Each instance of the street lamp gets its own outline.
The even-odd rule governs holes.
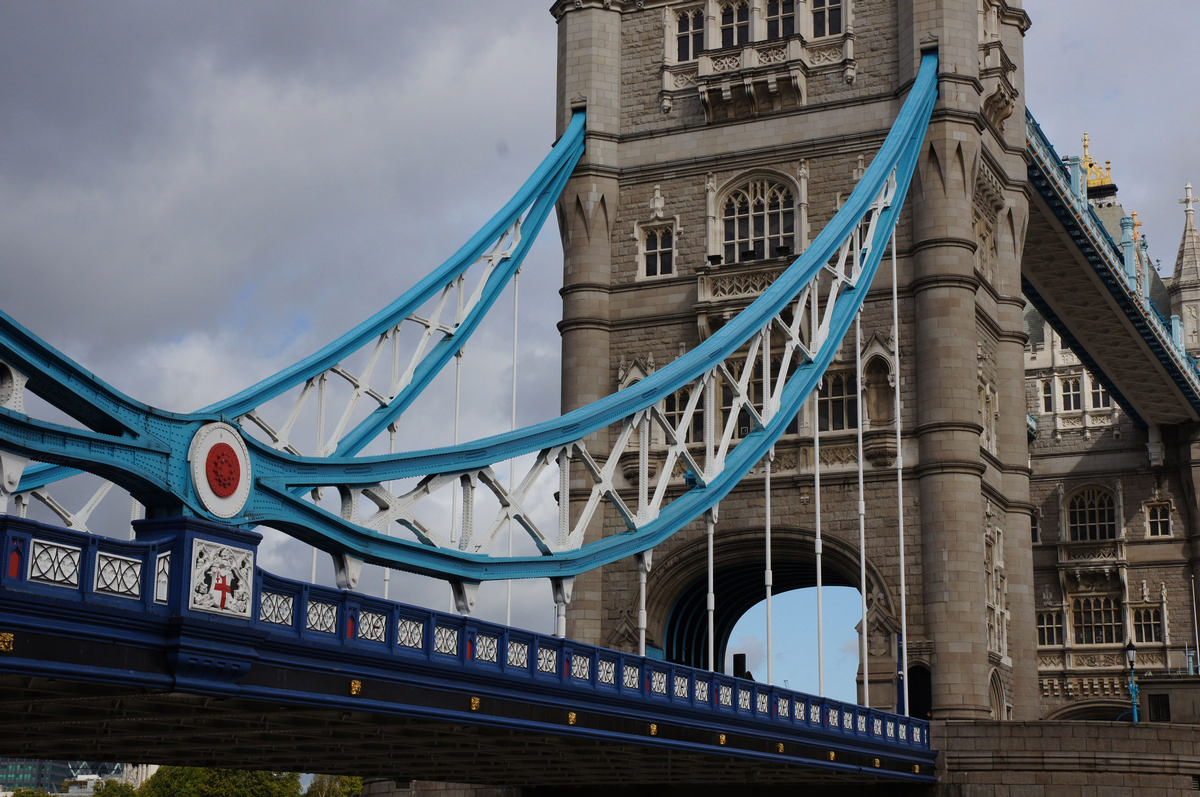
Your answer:
[[[1132,722],[1138,723],[1138,688],[1136,682],[1136,649],[1132,640],[1129,640],[1125,648],[1125,654],[1130,673],[1129,684],[1128,686],[1132,705]]]

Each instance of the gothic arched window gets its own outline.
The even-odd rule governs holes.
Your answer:
[[[791,253],[795,235],[795,201],[792,189],[783,183],[760,177],[753,178],[729,191],[721,204],[723,255],[724,262],[730,264]]]
[[[749,40],[750,27],[749,20],[749,4],[743,0],[742,2],[724,4],[721,8],[720,27],[723,47],[746,44]]]
[[[841,33],[843,28],[843,0],[813,0],[812,10],[813,18],[813,36],[817,38]]]
[[[1108,491],[1100,488],[1090,487],[1079,491],[1071,498],[1068,509],[1068,524],[1070,541],[1094,541],[1112,539],[1117,537],[1116,509],[1113,497]]]
[[[1162,611],[1157,608],[1139,608],[1134,611],[1133,623],[1137,643],[1154,643],[1162,641]]]
[[[1105,596],[1075,598],[1072,604],[1075,644],[1110,644],[1120,642],[1122,638],[1122,623],[1118,603],[1111,597]]]
[[[679,11],[676,21],[677,62],[681,63],[696,60],[703,49],[704,23],[704,13],[702,8],[693,8]]]
[[[795,32],[795,21],[794,0],[768,0],[766,17],[767,25],[767,39],[774,39],[792,36]]]
[[[821,432],[854,429],[858,427],[858,394],[856,376],[851,372],[842,373],[824,374],[818,393],[818,428]]]

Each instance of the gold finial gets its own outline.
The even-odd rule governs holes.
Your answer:
[[[1083,136],[1083,151],[1082,162],[1087,174],[1087,186],[1092,187],[1112,184],[1111,173],[1111,161],[1106,161],[1103,171],[1090,155],[1090,135],[1085,132]]]
[[[1140,228],[1142,224],[1139,220],[1137,211],[1133,211],[1132,216],[1134,226],[1133,227],[1133,238],[1135,242],[1140,240]]]

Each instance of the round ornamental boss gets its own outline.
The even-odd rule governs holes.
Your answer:
[[[242,510],[249,496],[251,481],[251,468],[248,450],[238,430],[228,423],[216,422],[207,424],[199,429],[190,444],[188,456],[189,468],[194,489],[203,507],[217,517],[225,519],[235,516]]]

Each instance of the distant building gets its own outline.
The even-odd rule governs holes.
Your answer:
[[[73,777],[73,772],[69,762],[63,761],[28,759],[0,759],[0,790],[11,791],[18,789],[40,789],[51,792],[58,792],[63,782]]]

